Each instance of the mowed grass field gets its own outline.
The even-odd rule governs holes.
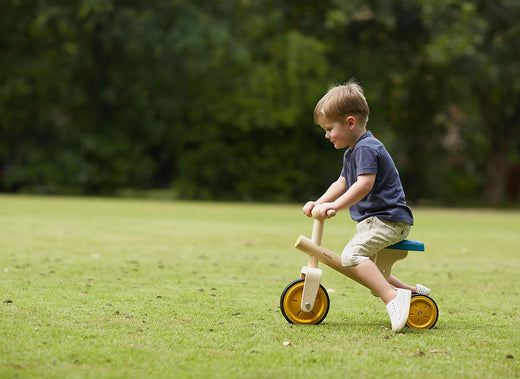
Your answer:
[[[308,257],[292,247],[300,233],[310,237],[313,221],[302,215],[300,205],[203,203],[121,199],[0,196],[0,378],[275,378],[507,378],[520,377],[520,211],[414,209],[416,224],[408,238],[425,241],[426,253],[411,252],[406,260],[397,262],[392,272],[406,282],[428,285],[441,313],[435,328],[427,330],[405,329],[404,333],[393,335],[383,304],[362,287],[324,265],[322,283],[330,292],[331,308],[323,324],[312,326],[289,325],[280,313],[279,296],[287,284],[297,278]],[[356,228],[345,211],[326,223],[323,245],[338,253]]]

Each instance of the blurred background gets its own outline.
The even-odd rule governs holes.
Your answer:
[[[177,199],[295,202],[315,198],[340,174],[343,152],[335,151],[313,119],[313,107],[329,87],[356,78],[364,88],[371,110],[368,128],[384,142],[398,166],[409,202],[421,205],[518,205],[520,198],[520,2],[515,0],[374,0],[266,1],[256,0],[76,0],[58,1],[0,0],[0,192],[79,195],[117,195],[161,193]]]

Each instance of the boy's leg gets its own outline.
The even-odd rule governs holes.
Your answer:
[[[347,267],[357,279],[358,278],[365,283],[372,292],[374,294],[382,299],[386,306],[386,309],[391,321],[392,327],[392,331],[396,332],[400,332],[404,327],[408,318],[410,306],[411,291],[404,289],[396,289],[392,287],[381,273],[375,264],[370,260],[366,260],[356,265]]]
[[[408,285],[401,281],[396,277],[392,275],[390,275],[389,280],[389,284],[397,288],[407,289],[413,292],[416,292],[416,287],[413,287]]]
[[[401,281],[396,277],[392,275],[390,275],[389,279],[389,283],[393,286],[397,288],[407,289],[413,292],[419,293],[419,294],[428,296],[431,292],[430,288],[423,286],[425,285],[418,284],[417,283],[415,287],[406,284]]]
[[[376,217],[370,217],[356,224],[356,233],[344,248],[341,257],[342,265],[351,269],[354,275],[359,278],[361,282],[371,289],[373,294],[381,298],[387,304],[397,295],[397,291],[388,282],[381,273],[375,264],[368,258],[374,255],[385,247],[406,238],[410,229],[410,225],[405,223],[391,223],[382,221]]]
[[[380,297],[385,304],[392,323],[392,330],[397,333],[403,329],[407,321],[410,305],[411,291],[406,289],[394,289],[385,278],[373,261],[368,258],[385,247],[406,238],[410,228],[410,225],[403,223],[390,223],[382,221],[375,217],[371,217],[358,223],[356,227],[357,232],[349,242],[343,251],[341,257],[342,265],[348,268],[356,278],[370,289],[374,295]]]
[[[387,304],[397,296],[397,290],[391,287],[374,263],[370,260],[366,260],[357,265],[348,267],[356,277],[358,277],[371,290],[373,294],[382,299],[385,304]]]

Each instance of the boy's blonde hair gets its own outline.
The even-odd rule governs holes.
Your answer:
[[[362,88],[355,80],[352,79],[345,84],[333,87],[323,96],[317,104],[314,111],[314,120],[316,124],[321,124],[326,121],[345,122],[345,118],[349,115],[353,115],[360,124],[366,125],[369,114],[369,107]]]

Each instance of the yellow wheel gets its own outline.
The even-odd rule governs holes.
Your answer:
[[[318,324],[325,319],[329,309],[329,298],[326,290],[320,284],[314,306],[312,312],[305,312],[301,310],[301,301],[303,293],[304,279],[299,279],[289,284],[282,293],[280,300],[280,307],[283,315],[289,323],[298,324]]]
[[[409,315],[406,325],[413,328],[426,329],[432,328],[436,324],[438,317],[438,308],[434,300],[427,296],[423,295],[413,295],[411,299]]]

